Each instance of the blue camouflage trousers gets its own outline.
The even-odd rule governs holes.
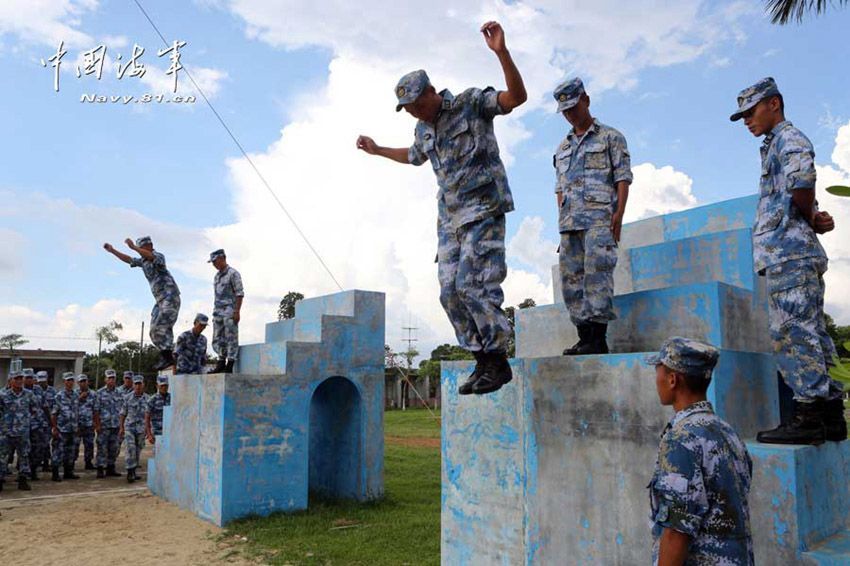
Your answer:
[[[500,352],[506,351],[511,328],[502,307],[504,296],[501,286],[507,274],[505,255],[505,215],[503,214],[467,224],[454,231],[443,214],[438,221],[438,274],[440,286],[440,301],[455,331],[460,346],[469,351]]]
[[[52,464],[54,467],[61,466],[72,467],[76,459],[76,455],[74,451],[78,446],[76,439],[76,435],[72,432],[66,433],[60,431],[58,437],[52,437]]]
[[[97,457],[96,466],[100,468],[108,466],[114,466],[119,452],[120,445],[118,428],[111,428],[101,427],[100,431],[97,435]]]
[[[238,359],[239,342],[238,335],[238,323],[232,319],[232,315],[221,316],[213,316],[213,332],[212,345],[213,349],[219,357],[234,360]]]
[[[11,460],[17,454],[17,469],[19,477],[29,475],[31,470],[30,465],[30,438],[27,434],[20,436],[8,436],[4,437],[0,436],[0,481],[4,481],[9,469]]]
[[[823,277],[828,265],[826,258],[806,258],[790,261],[768,267],[766,273],[769,298],[769,327],[777,367],[787,385],[792,389],[796,400],[833,399],[840,397],[843,390],[843,386],[829,377],[828,370],[836,353],[834,345],[826,330],[824,311],[824,295],[825,287]]]
[[[124,441],[125,445],[125,454],[126,468],[129,469],[138,468],[141,450],[144,448],[145,436],[144,432],[136,433],[125,431],[125,437]]]
[[[150,330],[149,334],[152,342],[159,350],[173,350],[174,343],[173,328],[178,318],[181,302],[180,295],[168,299],[157,302],[153,308],[151,313]]]
[[[32,469],[37,469],[44,461],[49,460],[50,430],[46,427],[41,427],[31,430],[30,439],[30,465]]]
[[[577,325],[589,322],[606,323],[616,318],[613,309],[613,300],[614,288],[613,273],[617,263],[617,245],[609,226],[601,226],[582,230],[562,232],[559,250],[559,267],[563,299],[573,323]]]
[[[94,455],[95,435],[93,427],[80,427],[75,439],[76,441],[75,447],[73,453],[75,462],[78,457],[80,444],[82,443],[84,448],[84,463],[92,463]]]

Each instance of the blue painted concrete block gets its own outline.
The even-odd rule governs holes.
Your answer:
[[[383,495],[384,294],[354,291],[308,300],[305,308],[296,308],[296,320],[270,324],[266,335],[277,338],[288,336],[299,340],[245,346],[240,349],[239,374],[177,375],[171,379],[172,405],[164,410],[163,434],[157,440],[155,457],[149,461],[148,485],[154,493],[220,526],[243,516],[306,509],[310,492],[330,497],[367,501]],[[308,317],[316,322],[297,318]]]

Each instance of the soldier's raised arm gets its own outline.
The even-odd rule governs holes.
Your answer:
[[[109,243],[104,243],[103,247],[106,251],[110,253],[123,262],[129,264],[132,262],[132,258],[129,256],[117,250]]]
[[[522,77],[511,56],[506,46],[503,27],[497,22],[489,21],[482,25],[480,31],[484,36],[486,44],[497,55],[504,74],[507,90],[498,93],[498,102],[504,112],[507,113],[524,103],[527,99],[527,94]]]
[[[409,148],[392,148],[380,146],[375,143],[373,139],[367,136],[362,135],[357,138],[356,147],[371,155],[376,155],[384,157],[403,164],[409,164],[408,155]]]

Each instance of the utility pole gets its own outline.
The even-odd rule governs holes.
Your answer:
[[[144,345],[144,328],[145,324],[142,320],[141,327],[139,346],[139,356],[137,364],[137,369],[136,374],[140,373],[141,369],[142,354]],[[132,370],[132,365],[129,369]]]
[[[407,338],[401,340],[407,343],[407,351],[406,355],[407,365],[407,375],[405,380],[408,387],[412,387],[412,384],[409,378],[412,366],[413,351],[413,343],[419,340],[413,336],[415,332],[419,327],[406,326],[401,328],[405,331],[407,331]],[[403,383],[402,388],[402,410],[406,410],[406,400],[407,396],[405,393],[405,388]]]

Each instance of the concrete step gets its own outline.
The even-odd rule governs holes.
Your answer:
[[[659,403],[655,387],[655,369],[644,364],[645,353],[511,360],[515,379],[493,395],[461,397],[456,388],[472,370],[472,362],[442,363],[442,459],[443,465],[442,564],[562,564],[567,555],[571,564],[647,564],[650,558],[646,520],[648,512],[647,484],[652,474],[660,435],[673,412]],[[745,435],[778,424],[778,406],[774,368],[769,356],[722,350],[709,395],[718,413]]]
[[[802,553],[802,563],[814,566],[847,566],[850,562],[850,530],[845,530],[813,546],[811,550]]]
[[[765,564],[800,564],[804,555],[815,564],[850,564],[843,560],[849,556],[850,542],[847,537],[850,519],[850,442],[828,442],[820,446],[789,446],[747,443],[754,466],[753,485],[750,496],[752,531],[769,534],[766,539],[756,540],[755,552],[757,562]],[[832,556],[835,561],[818,562]]]
[[[290,340],[306,342],[321,341],[321,315],[355,316],[356,304],[355,291],[325,296],[304,299],[296,303],[295,318],[266,324],[265,342],[280,342]]]
[[[767,322],[767,308],[764,302],[756,303],[758,295],[744,289],[722,283],[713,282],[691,284],[619,295],[614,298],[614,310],[618,318],[609,325],[609,346],[613,352],[653,351],[669,336],[680,335],[707,341],[721,348],[744,351],[771,352]],[[560,303],[516,311],[516,357],[529,358],[556,356],[577,341],[577,334],[564,305]]]

